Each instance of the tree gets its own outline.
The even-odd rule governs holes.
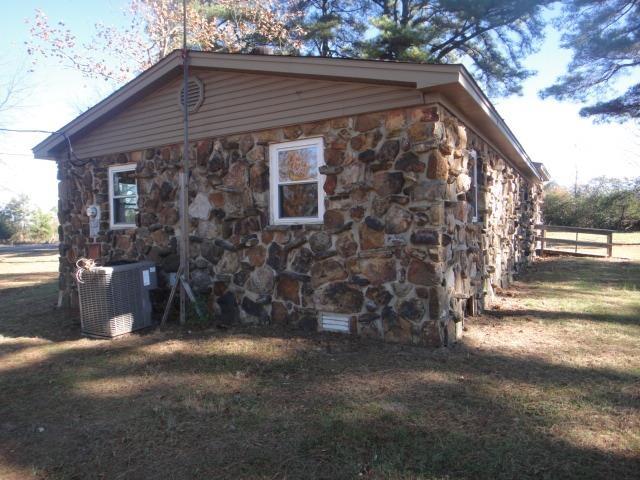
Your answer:
[[[13,224],[10,220],[5,214],[4,209],[0,209],[0,240],[9,240],[16,232]]]
[[[131,21],[126,28],[115,28],[99,23],[95,25],[96,36],[89,42],[82,43],[62,21],[52,25],[43,11],[36,10],[35,18],[30,22],[30,40],[26,42],[28,53],[34,58],[34,63],[43,58],[52,58],[64,66],[77,70],[87,77],[104,79],[117,85],[126,81],[154,64],[174,50],[182,47],[183,26],[182,13],[182,2],[178,0],[131,0],[125,13]],[[288,28],[297,12],[287,11],[275,0],[189,0],[187,6],[187,41],[189,48],[212,51],[233,52],[248,52],[258,45],[270,45],[286,53],[294,52],[300,45],[301,30],[296,27]]]
[[[545,188],[544,216],[546,224],[610,229],[622,231],[635,230],[640,230],[640,178],[617,179],[604,177],[600,177],[592,180],[586,184],[579,186],[576,193],[553,183],[548,184]]]
[[[10,240],[20,242],[47,242],[52,240],[55,236],[57,225],[57,221],[54,209],[47,211],[32,206],[29,197],[25,195],[21,195],[11,199],[8,203],[0,207],[0,240]]]
[[[541,97],[553,97],[560,100],[575,100],[583,102],[596,102],[581,109],[580,115],[602,121],[621,121],[640,118],[640,83],[636,83],[628,88],[625,93],[607,100],[598,99],[612,92],[615,81],[626,75],[637,73],[640,66],[640,3],[636,0],[565,0],[561,17],[556,23],[558,27],[566,28],[567,32],[562,35],[561,47],[573,50],[573,56],[566,73],[557,79],[555,84],[541,91]]]
[[[2,125],[8,115],[14,110],[20,107],[27,93],[28,87],[25,80],[26,70],[23,65],[13,66],[9,60],[5,59],[0,59],[0,125]]]
[[[55,234],[55,226],[56,222],[53,213],[45,211],[37,207],[31,214],[30,222],[28,228],[28,235],[29,241],[38,242],[47,242],[51,241]]]
[[[353,57],[358,55],[354,47],[365,34],[367,27],[367,16],[370,5],[370,0],[298,0],[291,4],[292,12],[303,12],[301,17],[294,15],[292,20],[300,22],[300,27],[303,32],[303,43],[308,54],[326,57]]]
[[[535,50],[543,34],[542,10],[551,0],[188,0],[188,42],[191,48],[213,51],[248,52],[258,45],[269,45],[286,54],[308,53],[322,56],[355,57],[440,63],[468,62],[490,95],[502,95],[521,92],[521,81],[534,73],[523,66],[522,59]],[[83,45],[63,22],[51,25],[44,13],[39,10],[31,24],[31,40],[27,43],[29,52],[35,59],[52,58],[91,77],[104,78],[118,84],[149,67],[182,44],[182,13],[180,0],[131,0],[129,9],[130,25],[122,30],[97,23],[95,39]]]
[[[26,237],[30,220],[32,210],[28,196],[24,195],[13,198],[5,205],[0,210],[0,222],[3,226],[2,228],[7,236],[3,239],[12,239],[17,237],[21,238]]]
[[[475,73],[490,95],[503,95],[521,92],[521,81],[535,73],[524,68],[522,61],[524,57],[535,51],[543,35],[544,22],[541,16],[544,6],[553,2],[547,0],[372,0],[373,8],[372,23],[378,31],[372,39],[360,41],[360,47],[365,57],[420,62],[447,63],[461,62],[467,58],[472,64]]]
[[[576,222],[572,215],[575,211],[574,196],[566,189],[552,181],[545,185],[544,204],[544,223],[551,225],[573,226]]]

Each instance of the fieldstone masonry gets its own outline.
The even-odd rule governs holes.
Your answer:
[[[210,310],[221,323],[269,323],[316,330],[320,311],[350,314],[353,333],[392,341],[436,346],[451,343],[460,337],[464,316],[490,304],[495,289],[507,285],[515,272],[535,256],[533,225],[540,220],[542,185],[530,182],[440,104],[367,114],[201,141],[191,145],[192,171],[189,187],[191,282],[195,292],[208,298]],[[85,208],[94,203],[101,205],[100,259],[104,262],[126,259],[148,259],[157,263],[166,289],[166,275],[177,270],[179,263],[178,177],[182,146],[177,145],[99,157],[78,168],[63,159],[59,160],[60,288],[74,298],[73,268],[76,258],[88,255],[89,231]],[[324,137],[326,165],[322,169],[326,211],[323,225],[269,226],[269,143],[313,136]],[[136,162],[139,197],[137,229],[109,231],[108,165]],[[476,150],[481,166],[478,181],[478,221],[473,223],[473,164],[468,150]]]

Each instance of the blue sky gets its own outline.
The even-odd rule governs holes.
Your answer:
[[[572,185],[577,170],[580,183],[601,175],[621,177],[640,175],[640,144],[638,128],[631,124],[622,125],[616,124],[594,125],[591,120],[580,118],[578,114],[581,105],[539,99],[537,93],[539,89],[550,84],[563,71],[570,57],[570,52],[558,48],[559,34],[549,26],[546,40],[540,52],[526,59],[526,67],[539,71],[538,75],[524,82],[524,95],[520,97],[493,99],[495,105],[534,161],[540,161],[546,164],[554,179],[562,184]],[[0,20],[0,53],[1,77],[21,67],[30,68],[30,61],[23,43],[28,35],[28,27],[23,20],[33,17],[36,8],[43,10],[52,22],[63,20],[81,40],[90,40],[95,22],[118,25],[125,21],[122,11],[128,0],[83,1],[79,0],[25,0],[5,5]],[[76,71],[64,69],[54,63],[36,65],[35,71],[24,76],[28,89],[21,108],[14,110],[9,118],[5,117],[0,120],[6,127],[32,129],[56,130],[76,116],[80,109],[99,99],[107,90],[103,81],[83,79]],[[0,136],[0,204],[19,193],[27,193],[41,208],[51,208],[57,204],[57,190],[55,166],[53,162],[34,160],[30,154],[30,148],[43,138],[43,134],[6,134]]]
[[[64,20],[80,38],[90,39],[95,21],[107,23],[122,22],[122,1],[40,0],[5,3],[0,21],[0,56],[1,74],[5,78],[17,71],[24,72],[31,68],[31,58],[27,55],[24,43],[28,36],[28,28],[24,19],[33,18],[36,7],[46,12],[51,21]],[[86,105],[86,99],[96,99],[96,89],[105,88],[100,82],[88,81],[75,72],[63,69],[53,63],[37,66],[35,70],[21,75],[27,89],[23,96],[21,106],[2,118],[0,122],[5,128],[56,130],[79,114],[78,105]],[[30,148],[47,136],[42,134],[0,134],[0,205],[21,192],[29,195],[34,203],[42,208],[49,209],[57,205],[57,185],[55,162],[32,159]]]

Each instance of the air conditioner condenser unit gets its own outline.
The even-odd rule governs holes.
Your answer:
[[[150,295],[150,290],[157,288],[156,268],[154,262],[142,261],[142,262],[118,264],[101,267],[96,267],[83,271],[78,287],[82,333],[89,336],[106,337],[113,337],[144,328],[152,326],[152,311]]]

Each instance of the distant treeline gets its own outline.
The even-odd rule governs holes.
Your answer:
[[[620,231],[640,231],[640,177],[619,179],[604,177],[592,179],[589,183],[572,188],[567,188],[554,183],[548,184],[545,189],[544,218],[546,224],[555,225],[610,229]]]
[[[0,206],[0,242],[29,243],[53,243],[57,242],[57,228],[58,224],[57,217],[55,210],[47,211],[41,209],[33,206],[27,196],[21,195]]]

